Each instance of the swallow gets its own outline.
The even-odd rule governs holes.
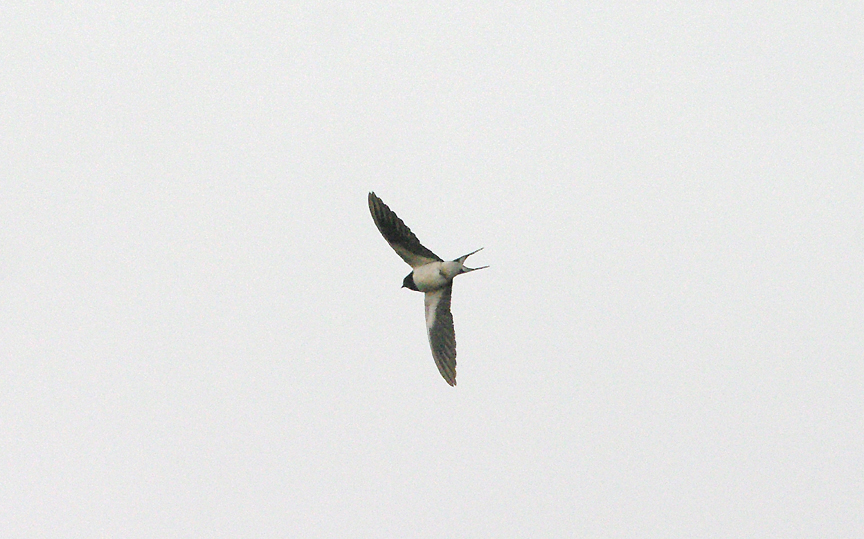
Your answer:
[[[398,255],[412,267],[412,271],[404,279],[401,287],[424,293],[425,313],[427,333],[433,357],[439,371],[447,383],[452,386],[456,386],[456,347],[455,332],[450,308],[453,279],[458,275],[489,267],[470,268],[463,265],[466,259],[483,248],[476,250],[451,261],[444,261],[420,243],[417,237],[405,224],[373,191],[368,194],[368,205],[375,224],[385,239]]]

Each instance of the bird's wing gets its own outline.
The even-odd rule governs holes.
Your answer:
[[[445,287],[437,290],[425,293],[425,310],[427,331],[432,354],[439,371],[449,385],[456,386],[456,347],[455,332],[450,308],[452,287],[452,283]]]
[[[396,214],[379,198],[371,191],[368,196],[368,202],[370,211],[377,227],[383,236],[400,257],[414,269],[429,263],[443,260],[421,244],[419,240]]]

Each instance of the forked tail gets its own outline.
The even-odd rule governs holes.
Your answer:
[[[478,252],[483,249],[482,247],[472,252],[462,256],[455,260],[460,263],[461,267],[460,273],[465,273],[481,269],[487,268],[490,266],[483,266],[475,268],[469,268],[464,265],[465,260],[470,256]]]

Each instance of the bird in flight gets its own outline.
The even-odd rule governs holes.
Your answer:
[[[455,276],[487,267],[469,268],[464,265],[465,260],[482,248],[451,261],[444,261],[421,244],[418,239],[404,223],[373,191],[368,194],[369,209],[377,227],[385,239],[401,258],[412,267],[413,271],[403,279],[403,288],[423,292],[425,296],[425,313],[427,332],[432,354],[439,372],[450,386],[456,386],[456,343],[452,316],[450,310],[452,283]]]

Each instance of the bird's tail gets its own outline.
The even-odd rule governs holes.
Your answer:
[[[478,252],[483,249],[482,246],[481,248],[462,256],[455,260],[455,261],[460,263],[461,267],[460,273],[465,273],[481,269],[488,268],[489,266],[485,266],[474,268],[469,268],[464,265],[465,260],[470,256]]]

